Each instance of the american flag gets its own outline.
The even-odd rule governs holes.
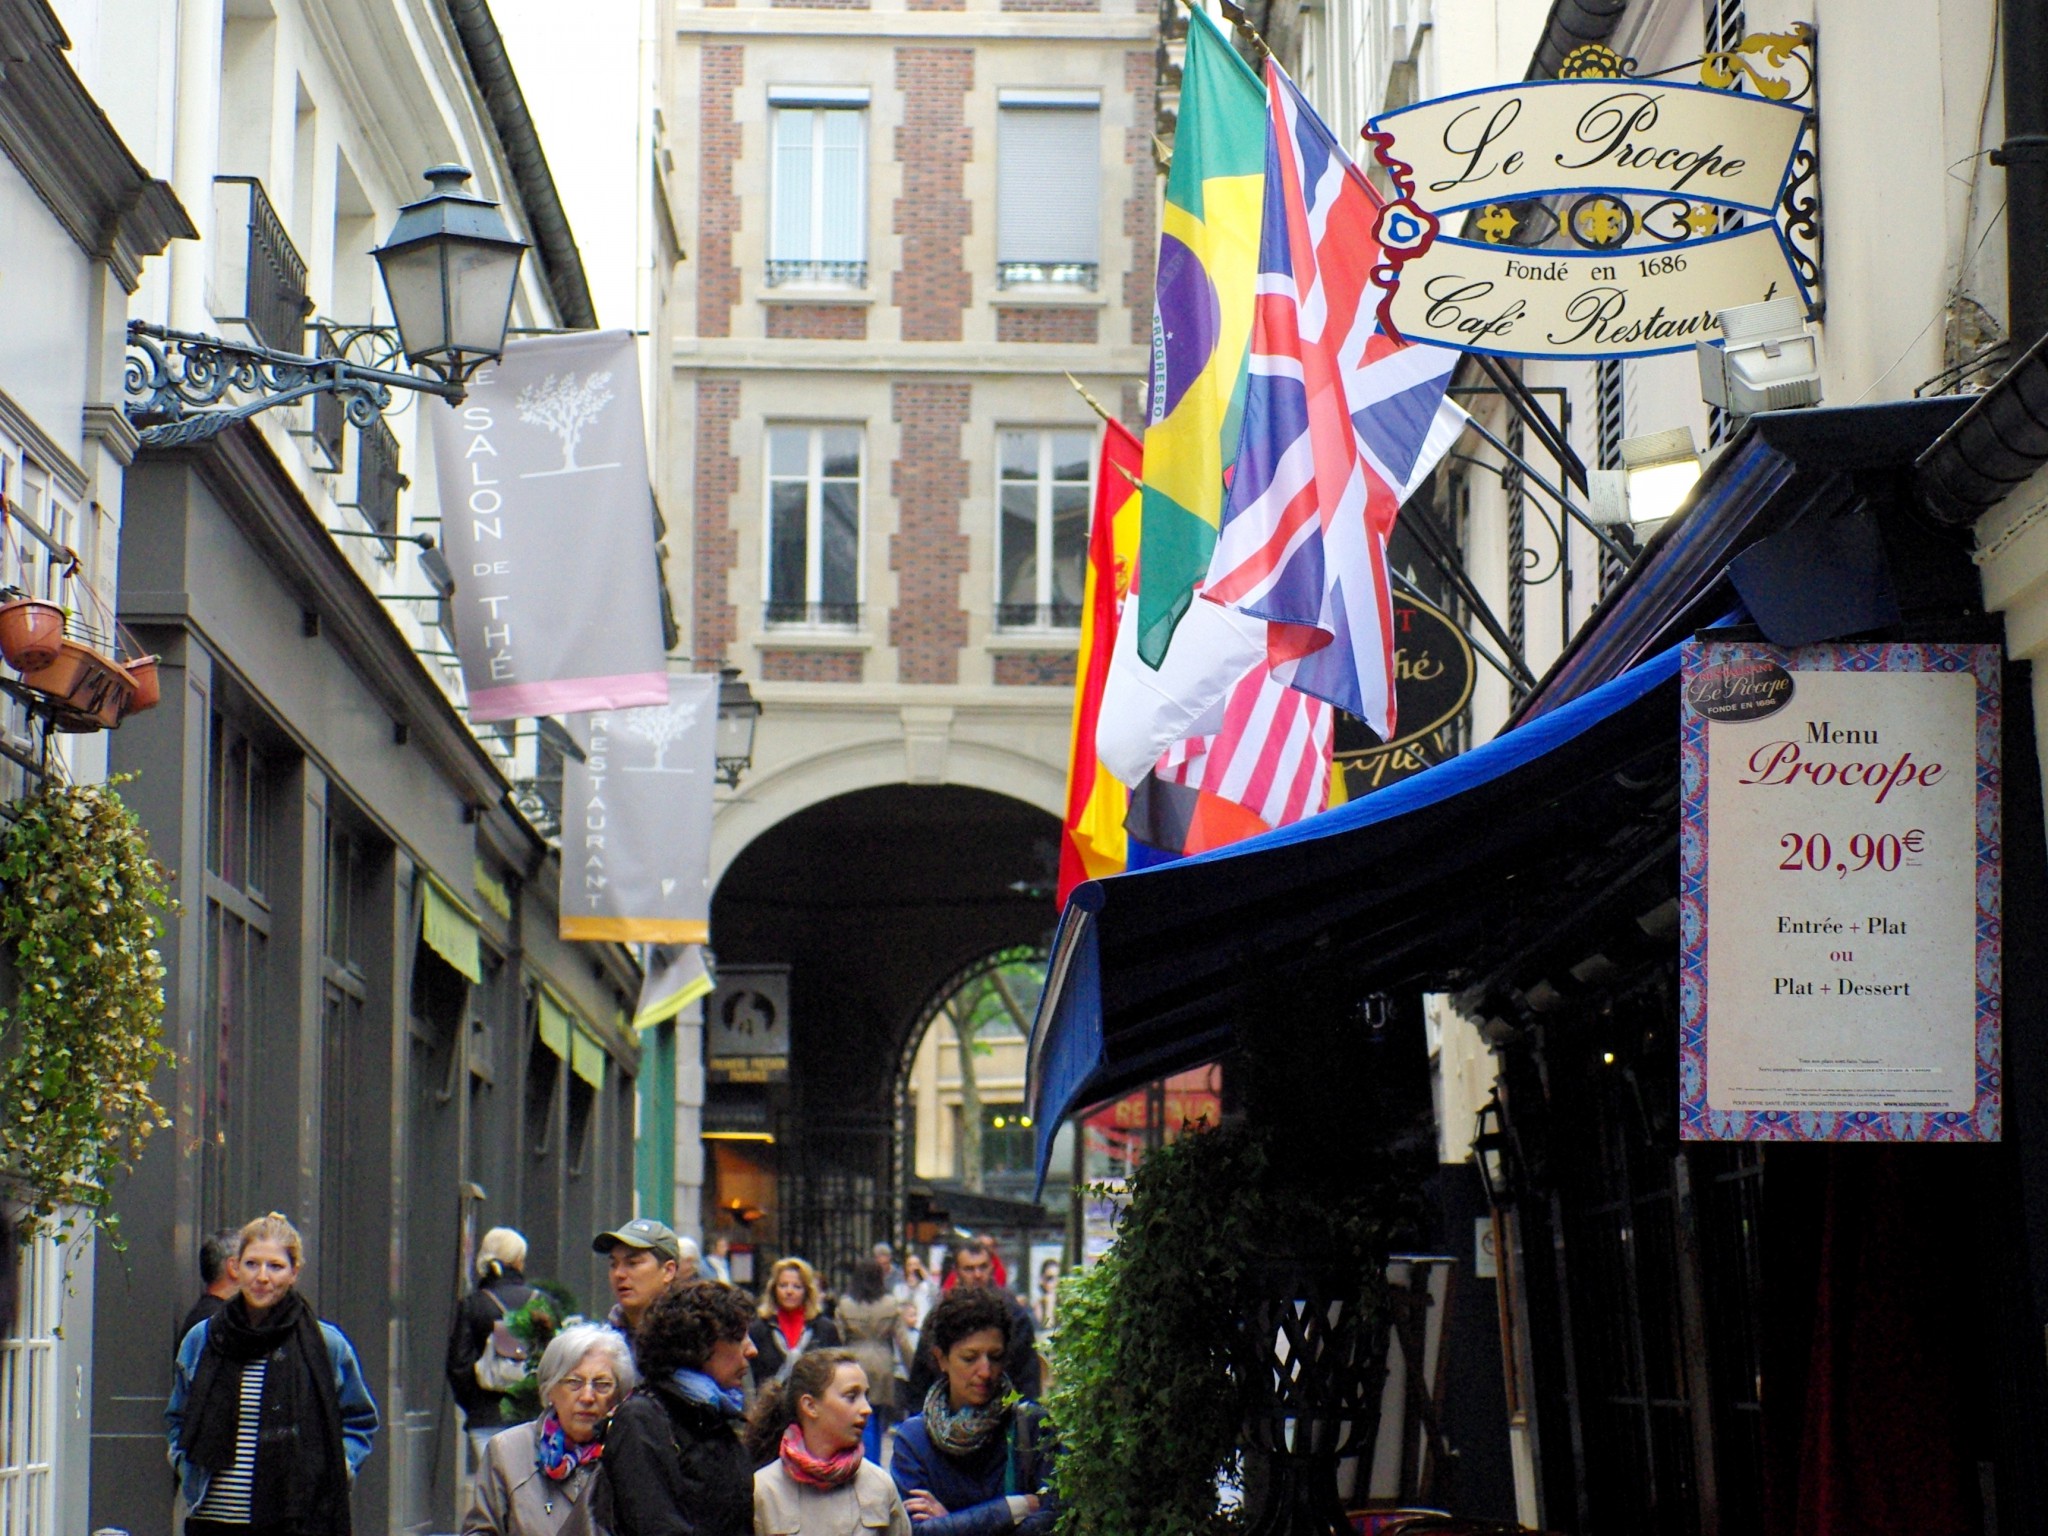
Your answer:
[[[1239,681],[1223,701],[1220,714],[1197,726],[1200,731],[1167,749],[1153,772],[1158,779],[1215,795],[1248,810],[1268,827],[1280,827],[1325,809],[1332,761],[1333,710],[1328,704],[1277,681],[1265,667],[1257,667]]]
[[[1460,353],[1405,343],[1380,331],[1375,318],[1378,196],[1287,76],[1268,61],[1269,130],[1260,265],[1242,432],[1204,597],[1268,622],[1268,662],[1274,678],[1360,717],[1385,741],[1395,736],[1394,650],[1387,544],[1401,503],[1424,480],[1464,426],[1465,416],[1444,394]]]

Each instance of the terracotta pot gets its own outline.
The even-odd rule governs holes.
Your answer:
[[[21,599],[0,606],[0,655],[15,669],[26,672],[47,666],[56,659],[63,639],[64,615],[61,607],[38,599]]]
[[[136,686],[129,673],[115,662],[80,642],[65,639],[56,658],[49,665],[24,674],[23,684],[48,696],[57,707],[52,721],[59,730],[81,732],[116,726]]]
[[[126,706],[126,714],[138,713],[154,707],[160,700],[159,657],[152,655],[135,659],[125,664],[124,669],[132,680],[133,688]]]

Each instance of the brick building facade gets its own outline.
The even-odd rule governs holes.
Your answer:
[[[1130,420],[1141,406],[1158,223],[1153,140],[1159,52],[1157,0],[739,0],[665,4],[660,107],[675,150],[660,179],[685,257],[668,270],[662,354],[672,358],[661,502],[693,553],[690,576],[671,566],[677,607],[698,663],[739,666],[764,703],[752,772],[719,814],[713,878],[780,824],[836,797],[890,786],[967,785],[1057,816],[1063,788],[1090,484],[1100,425],[1065,374]]]

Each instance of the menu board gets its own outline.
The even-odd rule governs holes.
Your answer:
[[[1920,644],[1825,645],[1783,650],[1757,643],[1704,640],[1685,647],[1682,696],[1681,1003],[1682,1136],[1698,1140],[1997,1140],[2000,1114],[2000,648]]]

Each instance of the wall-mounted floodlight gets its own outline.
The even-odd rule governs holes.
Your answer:
[[[1619,449],[1623,468],[1593,472],[1590,477],[1590,515],[1595,522],[1608,526],[1629,526],[1640,532],[1676,513],[1698,479],[1702,468],[1690,428],[1683,427],[1623,440]]]
[[[1702,340],[1695,345],[1703,398],[1706,403],[1737,416],[1816,405],[1823,398],[1817,340],[1807,326],[1805,304],[1797,298],[1782,298],[1721,311],[1717,316],[1723,339],[1718,343]]]

